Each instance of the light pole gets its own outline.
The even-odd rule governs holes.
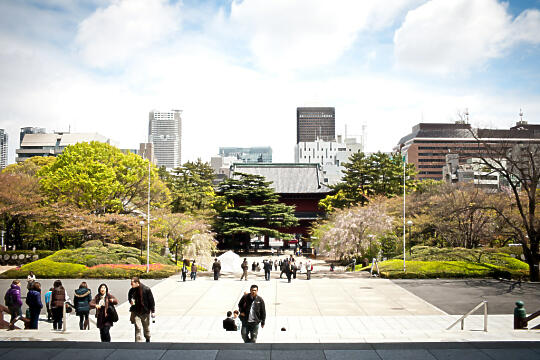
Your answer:
[[[406,181],[405,183],[406,177],[406,157],[402,155],[403,169],[403,269],[404,273],[406,270],[406,238],[405,218],[406,202]]]
[[[140,249],[140,256],[142,259],[143,253],[143,231],[144,221],[141,220],[139,223],[141,231]]]
[[[411,234],[411,227],[413,224],[414,223],[410,220],[407,221],[407,222],[409,233],[409,245],[410,247],[409,252],[410,250],[410,255],[412,255],[412,251]]]
[[[150,158],[148,161],[148,196],[147,217],[147,262],[146,271],[148,274],[149,270],[149,264],[150,258],[149,260],[150,244],[150,193],[151,172]]]

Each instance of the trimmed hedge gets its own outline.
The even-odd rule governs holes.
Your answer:
[[[475,263],[463,261],[406,261],[406,272],[403,272],[403,261],[398,259],[392,259],[378,263],[381,277],[388,278],[486,278],[491,277],[516,278],[528,276],[528,266],[513,269],[485,263]],[[360,269],[369,271],[370,266]]]
[[[151,264],[150,272],[146,274],[146,269],[144,265],[107,264],[91,267],[87,267],[83,265],[66,263],[55,262],[48,259],[42,259],[29,264],[25,265],[18,269],[13,269],[0,274],[0,278],[8,279],[19,278],[17,279],[25,278],[31,270],[33,271],[37,278],[64,278],[91,278],[120,279],[129,278],[134,276],[138,276],[142,278],[165,278],[175,274],[177,268],[171,265]]]

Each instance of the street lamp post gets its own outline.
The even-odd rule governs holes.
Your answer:
[[[409,233],[409,248],[410,246],[409,252],[410,250],[410,255],[412,255],[412,251],[411,234],[411,227],[413,224],[414,223],[410,220],[407,221],[407,222]]]
[[[404,273],[406,270],[406,246],[405,241],[406,243],[405,235],[406,237],[405,230],[405,226],[406,204],[406,157],[402,155],[403,169],[403,269]]]
[[[148,160],[148,191],[147,222],[147,262],[146,271],[148,274],[149,270],[149,265],[150,258],[149,254],[150,250],[150,197],[150,193],[151,171],[151,167],[150,160]]]
[[[143,231],[144,221],[141,220],[139,223],[140,224],[141,232],[140,249],[140,256],[142,259],[143,253]]]

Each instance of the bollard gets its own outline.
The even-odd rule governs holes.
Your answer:
[[[518,301],[514,304],[516,304],[516,308],[514,310],[514,329],[527,329],[527,324],[528,326],[526,319],[527,317],[526,312],[523,301]]]

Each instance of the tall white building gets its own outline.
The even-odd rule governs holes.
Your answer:
[[[149,142],[153,144],[154,154],[158,166],[164,166],[168,169],[172,169],[181,165],[181,110],[172,110],[168,112],[161,112],[153,110],[149,114]]]
[[[8,149],[8,136],[4,129],[0,129],[0,170],[4,169],[7,165]]]
[[[339,134],[337,141],[325,141],[318,139],[312,142],[299,142],[295,147],[295,163],[308,163],[312,164],[316,163],[321,165],[323,176],[322,182],[327,185],[333,185],[339,182],[342,177],[342,171],[344,168],[342,164],[347,162],[350,156],[355,153],[363,150],[363,144],[358,142],[353,138],[347,138],[343,141]]]

